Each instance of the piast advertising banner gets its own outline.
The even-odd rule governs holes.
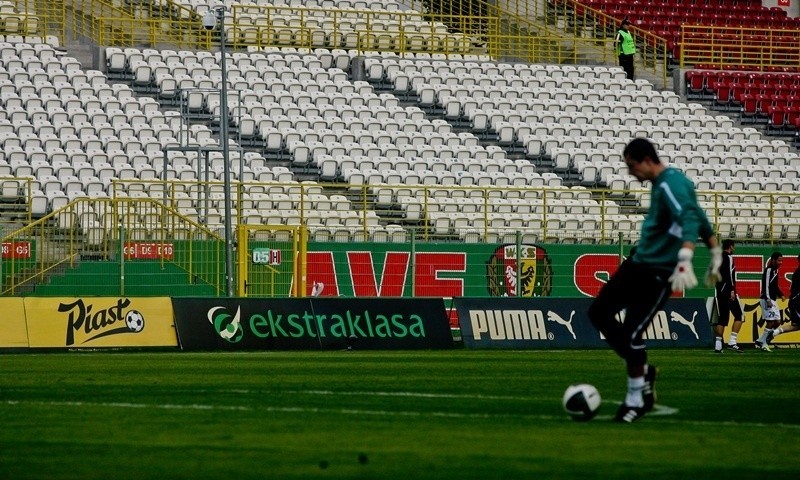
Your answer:
[[[169,297],[89,297],[69,298],[47,297],[28,297],[24,299],[30,343],[30,347],[103,348],[114,347],[177,347],[177,339],[173,323],[172,306]]]
[[[566,299],[542,298],[458,298],[454,299],[464,343],[467,348],[514,348],[519,349],[542,348],[579,348],[608,346],[600,335],[592,326],[586,313],[592,300],[588,298]],[[690,347],[711,345],[712,339],[706,303],[703,299],[671,299],[656,316],[644,335],[648,347]]]
[[[0,348],[28,348],[29,345],[27,329],[25,319],[25,310],[22,298],[0,298],[0,311],[4,312],[0,318]]]
[[[254,350],[345,349],[402,349],[453,348],[453,342],[443,300],[439,298],[423,298],[415,299],[393,298],[341,299],[335,298],[273,299],[247,299],[173,298],[179,346],[184,350],[212,349],[235,350]]]

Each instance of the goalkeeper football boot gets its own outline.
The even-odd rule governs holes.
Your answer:
[[[644,403],[642,409],[645,413],[651,411],[653,408],[657,399],[655,385],[658,369],[653,365],[646,365],[646,369],[644,377],[645,382],[642,391],[642,395]]]
[[[632,407],[627,405],[623,402],[618,409],[614,418],[614,421],[620,423],[632,423],[644,416],[648,412],[642,407]]]

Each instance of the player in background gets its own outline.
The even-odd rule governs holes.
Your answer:
[[[791,280],[790,294],[787,311],[790,322],[790,325],[781,327],[780,326],[773,330],[772,334],[767,336],[766,340],[767,344],[776,336],[782,334],[800,330],[800,255],[797,256],[798,266],[793,273]]]
[[[715,338],[714,352],[723,353],[724,333],[732,314],[733,320],[730,336],[727,344],[729,349],[738,353],[745,352],[738,346],[737,337],[743,323],[743,312],[736,289],[736,273],[732,255],[735,251],[735,242],[731,239],[725,239],[722,244],[722,264],[720,268],[721,280],[715,285],[715,298],[718,315],[714,326]]]
[[[648,364],[646,347],[642,336],[655,315],[663,306],[672,292],[693,288],[697,283],[692,262],[696,242],[700,237],[711,249],[711,260],[705,276],[705,283],[710,287],[719,281],[722,252],[718,246],[714,231],[704,212],[697,203],[694,185],[680,170],[668,167],[660,161],[653,144],[645,138],[635,138],[624,149],[623,156],[631,175],[642,181],[651,180],[651,204],[642,226],[641,237],[634,254],[623,263],[601,290],[589,309],[588,315],[594,327],[603,334],[610,347],[625,361],[627,372],[627,394],[615,417],[615,421],[629,423],[634,422],[653,409],[656,399],[655,382],[657,374],[656,367]],[[621,323],[616,319],[624,309],[624,319]]]
[[[774,329],[778,327],[781,318],[777,300],[785,297],[779,288],[778,281],[780,267],[783,261],[783,255],[776,251],[770,257],[762,274],[761,283],[761,287],[760,304],[763,318],[766,324],[765,329],[755,342],[756,348],[767,352],[771,351],[768,339],[772,337]]]

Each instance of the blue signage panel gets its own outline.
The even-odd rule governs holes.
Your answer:
[[[606,343],[590,322],[586,312],[593,299],[589,298],[566,299],[560,298],[525,298],[506,297],[502,298],[456,298],[454,301],[464,343],[467,348],[510,348],[515,349],[544,348],[594,348],[605,347]],[[705,299],[671,299],[655,317],[645,334],[647,347],[709,347],[713,339],[710,327],[707,307]]]

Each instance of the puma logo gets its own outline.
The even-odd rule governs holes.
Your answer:
[[[692,332],[698,340],[699,336],[695,328],[694,323],[697,315],[697,311],[694,311],[692,317],[690,321],[678,313],[673,310],[670,314],[671,321],[687,326]]]
[[[564,320],[561,316],[556,313],[552,311],[548,311],[548,321],[552,321],[557,323],[565,327],[570,333],[574,339],[576,339],[576,335],[571,325],[575,312],[574,310],[570,312],[569,320]]]

